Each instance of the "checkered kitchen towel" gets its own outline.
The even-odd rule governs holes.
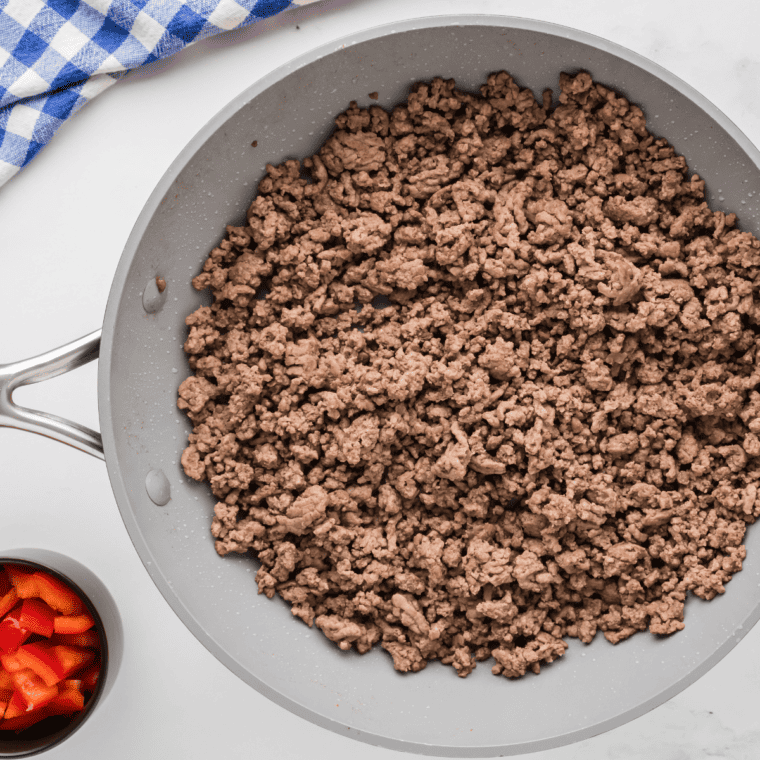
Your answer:
[[[214,34],[251,24],[290,8],[307,4],[316,0],[132,0],[0,0],[0,186],[31,161],[64,122],[90,100],[110,86],[127,70],[171,55],[187,45]]]

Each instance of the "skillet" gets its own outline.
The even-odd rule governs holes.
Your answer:
[[[460,88],[474,90],[491,72],[505,69],[540,98],[543,88],[557,89],[559,72],[583,70],[644,108],[650,131],[666,137],[706,181],[712,209],[741,210],[741,227],[760,236],[759,203],[747,190],[760,186],[760,153],[720,111],[678,78],[635,53],[591,35],[543,22],[499,16],[455,16],[418,19],[371,29],[315,49],[265,77],[234,99],[185,147],[159,183],[136,222],[115,273],[102,330],[39,357],[0,367],[0,424],[48,435],[105,460],[119,511],[138,554],[164,597],[187,627],[216,658],[246,682],[285,708],[328,729],[369,743],[422,754],[467,757],[512,755],[560,746],[614,728],[659,705],[696,680],[728,653],[760,616],[760,532],[750,527],[746,540],[748,558],[723,595],[707,603],[692,597],[686,605],[686,630],[666,639],[642,633],[613,647],[599,636],[589,647],[571,639],[567,654],[541,672],[513,682],[492,676],[487,662],[466,679],[458,679],[452,669],[433,662],[419,674],[401,675],[392,669],[389,657],[378,648],[365,656],[339,650],[320,633],[293,619],[285,602],[257,595],[254,577],[258,565],[250,557],[216,555],[209,529],[215,501],[207,486],[186,478],[178,462],[191,425],[176,407],[177,387],[189,373],[182,348],[187,332],[183,318],[205,301],[189,284],[229,223],[240,223],[267,164],[312,154],[330,133],[333,117],[355,99],[363,108],[375,102],[387,108],[405,99],[410,83],[438,75],[455,78]],[[99,356],[98,393],[101,434],[66,420],[15,406],[11,398],[14,388],[67,371]],[[168,284],[161,294],[154,283],[158,275]]]

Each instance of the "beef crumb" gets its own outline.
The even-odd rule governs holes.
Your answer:
[[[178,404],[195,426],[181,460],[188,477],[207,482],[217,499],[211,530],[219,554],[252,552],[262,564],[256,576],[260,593],[284,598],[301,621],[316,626],[343,650],[383,646],[399,671],[418,671],[435,658],[464,676],[492,656],[494,673],[515,679],[563,655],[568,636],[590,643],[599,630],[613,644],[643,630],[665,636],[683,629],[687,593],[711,600],[743,565],[745,529],[760,515],[760,372],[757,368],[760,270],[760,241],[736,227],[736,215],[709,210],[702,181],[666,141],[649,134],[642,110],[584,73],[560,76],[559,103],[553,108],[550,90],[539,101],[503,71],[490,76],[477,95],[457,90],[452,79],[418,83],[393,111],[353,104],[336,118],[336,130],[314,157],[268,166],[242,226],[230,226],[192,283],[213,293],[213,303],[188,315],[186,351],[193,374],[180,385]]]

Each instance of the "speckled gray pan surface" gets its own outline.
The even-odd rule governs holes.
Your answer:
[[[435,663],[419,674],[401,675],[393,670],[390,658],[379,648],[366,656],[341,652],[320,633],[292,617],[285,603],[256,595],[254,559],[217,556],[209,530],[215,500],[206,486],[186,479],[179,463],[190,425],[176,407],[177,386],[190,373],[181,348],[186,335],[183,319],[202,302],[190,283],[229,222],[241,220],[267,164],[312,154],[332,130],[333,118],[353,100],[369,106],[368,92],[378,91],[380,105],[388,107],[405,99],[410,83],[438,75],[455,78],[461,88],[475,89],[490,72],[505,69],[539,96],[545,87],[557,90],[559,72],[583,69],[643,107],[651,131],[667,138],[707,182],[712,207],[739,211],[741,226],[758,234],[760,154],[724,115],[679,79],[638,55],[591,35],[541,22],[491,16],[458,16],[416,20],[368,30],[308,53],[256,83],[227,106],[182,151],[144,207],[120,261],[106,310],[99,370],[100,415],[107,464],[116,499],[135,548],[164,597],[196,637],[234,673],[279,704],[320,725],[361,741],[424,754],[473,757],[517,754],[562,745],[613,728],[664,702],[702,675],[735,645],[760,614],[760,528],[749,529],[745,568],[729,583],[726,594],[708,603],[693,598],[686,605],[686,630],[664,640],[644,632],[614,647],[600,636],[588,647],[572,639],[566,655],[537,675],[513,681],[491,675],[489,663],[482,663],[470,677],[459,680],[452,669]],[[160,508],[146,495],[146,475],[153,470],[166,474],[171,499]],[[159,308],[148,314],[142,305],[145,286],[158,274],[168,282]]]

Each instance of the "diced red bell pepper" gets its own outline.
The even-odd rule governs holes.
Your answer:
[[[42,571],[35,572],[33,578],[36,583],[37,595],[51,607],[63,615],[71,616],[86,613],[86,607],[74,591],[61,581]]]
[[[4,616],[8,612],[15,606],[19,598],[16,589],[13,587],[0,598],[0,617]]]
[[[47,710],[49,714],[70,714],[82,710],[84,706],[84,696],[80,690],[75,688],[61,689],[58,694],[47,704]]]
[[[69,674],[65,669],[56,651],[56,647],[45,643],[40,642],[22,646],[15,652],[17,660],[23,668],[29,668],[42,679],[47,686],[53,686]]]
[[[94,691],[98,683],[100,672],[100,663],[97,662],[85,670],[81,672],[80,676],[82,683],[82,690],[85,692],[90,693]]]
[[[57,616],[54,620],[54,627],[55,633],[62,634],[76,634],[83,633],[94,626],[94,619],[87,613],[74,616]]]
[[[94,626],[94,620],[77,594],[64,583],[42,571],[29,572],[25,567],[11,564],[0,567],[0,731],[22,731],[51,715],[72,715],[84,708],[87,696],[96,689],[100,673],[100,637]]]
[[[21,609],[20,620],[21,625],[33,633],[46,637],[50,637],[55,629],[56,612],[50,606],[40,599],[36,598],[28,598],[23,601]]]
[[[31,635],[31,631],[25,628],[21,625],[20,618],[21,605],[19,604],[12,610],[6,614],[0,623],[0,650],[6,653],[10,653],[16,649]]]
[[[22,696],[18,690],[15,690],[8,704],[4,717],[7,719],[17,717],[24,714],[29,711],[25,702]]]
[[[26,704],[27,710],[36,710],[48,703],[58,694],[58,687],[55,685],[49,686],[33,671],[29,669],[23,669],[13,674],[12,678],[17,690],[21,695]]]
[[[22,567],[10,564],[6,564],[4,567],[12,584],[16,588],[19,598],[30,598],[38,595],[37,583],[34,572]]]
[[[88,630],[82,633],[72,634],[53,634],[50,639],[50,644],[60,644],[94,648],[96,649],[100,647],[100,638],[96,630]]]
[[[85,668],[93,662],[95,658],[95,652],[86,648],[64,645],[53,645],[52,650],[62,669],[62,679],[67,678],[78,670]]]

